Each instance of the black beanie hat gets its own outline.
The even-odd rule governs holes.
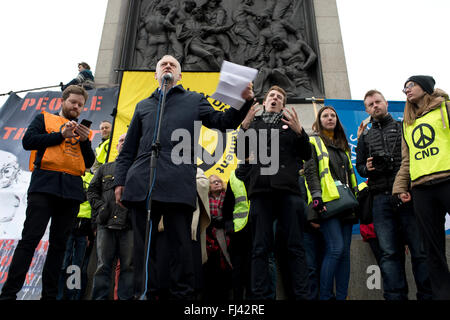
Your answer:
[[[416,76],[412,76],[405,82],[404,86],[410,81],[417,83],[424,91],[430,94],[432,94],[434,90],[435,81],[433,77],[424,75],[414,75]]]

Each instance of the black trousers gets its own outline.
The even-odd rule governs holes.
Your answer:
[[[65,252],[66,243],[71,229],[74,223],[79,210],[79,201],[64,199],[50,194],[42,193],[30,193],[28,197],[26,216],[22,232],[22,237],[15,250],[8,273],[8,277],[2,289],[2,293],[0,297],[4,299],[16,299],[18,293],[22,288],[36,248],[45,232],[49,221],[51,219],[48,250],[42,273],[42,290],[41,299],[56,299],[58,291],[58,279]]]
[[[191,237],[191,228],[193,208],[187,205],[174,203],[164,203],[153,200],[151,214],[152,227],[151,232],[150,248],[145,247],[146,224],[147,214],[145,202],[134,203],[131,208],[134,237],[134,255],[133,259],[135,275],[134,285],[135,289],[135,296],[138,300],[143,294],[143,284],[147,280],[146,296],[152,299],[168,299],[189,300],[194,298],[195,290],[194,258]],[[164,231],[158,232],[158,226],[162,214],[163,216]],[[149,250],[149,260],[145,262],[145,250]]]
[[[223,302],[229,300],[232,286],[232,272],[230,267],[225,270],[221,269],[221,258],[220,249],[217,251],[209,253],[207,262],[203,265],[204,285],[202,297],[202,300],[206,302]]]
[[[450,180],[447,181],[433,185],[417,186],[412,189],[412,197],[416,216],[419,227],[421,231],[426,253],[433,298],[435,300],[450,300],[450,274],[447,262],[445,246],[446,239],[445,230],[445,214],[450,212]]]
[[[246,300],[251,298],[250,274],[251,266],[251,251],[252,249],[251,228],[248,223],[242,230],[230,234],[230,242],[229,251],[232,264],[233,265],[232,274],[233,300]]]
[[[263,300],[272,298],[272,294],[270,290],[271,282],[271,276],[269,270],[269,254],[274,248],[274,230],[273,225],[274,219],[278,219],[278,227],[283,236],[283,241],[287,248],[287,271],[291,284],[289,288],[286,288],[294,299],[308,299],[308,273],[304,247],[303,246],[303,231],[300,224],[302,218],[304,207],[300,196],[284,192],[275,192],[258,194],[251,198],[250,215],[250,224],[252,232],[252,246],[251,279],[252,295],[254,299]]]

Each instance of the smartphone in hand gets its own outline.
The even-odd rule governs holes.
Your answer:
[[[80,124],[81,124],[87,127],[87,128],[91,128],[90,127],[92,123],[92,121],[85,119],[83,119]]]

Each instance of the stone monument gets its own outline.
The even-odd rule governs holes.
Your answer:
[[[171,0],[167,1],[155,0],[109,0],[103,34],[97,63],[96,76],[99,83],[118,83],[120,74],[117,70],[154,70],[157,59],[167,53],[174,55],[182,64],[183,71],[219,71],[223,60],[245,65],[258,69],[259,73],[255,83],[255,91],[258,97],[273,84],[278,84],[287,90],[290,104],[304,104],[308,98],[349,98],[350,94],[336,4],[334,0],[283,0],[279,1],[271,0]]]

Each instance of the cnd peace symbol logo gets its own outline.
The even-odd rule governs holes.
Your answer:
[[[426,124],[421,124],[415,128],[412,133],[412,137],[413,143],[416,148],[423,149],[427,148],[430,145],[434,142],[435,138],[435,132],[434,130],[430,125]]]

